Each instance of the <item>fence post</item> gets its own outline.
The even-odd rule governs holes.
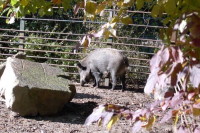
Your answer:
[[[21,19],[20,17],[20,30],[19,37],[20,35],[19,44],[20,42],[19,47],[20,50],[18,51],[24,51],[20,49],[24,49],[24,35],[25,25],[25,21],[23,16]]]

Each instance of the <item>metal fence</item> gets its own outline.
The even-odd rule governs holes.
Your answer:
[[[130,68],[126,78],[129,85],[130,84],[144,84],[148,76],[149,72],[149,59],[153,56],[155,49],[159,48],[163,44],[159,37],[158,31],[162,28],[167,28],[159,24],[160,20],[156,20],[150,16],[150,12],[138,11],[127,11],[135,14],[133,16],[134,24],[127,25],[118,24],[117,29],[117,38],[101,39],[93,39],[91,45],[86,49],[80,46],[80,51],[75,51],[74,48],[80,41],[86,33],[106,23],[102,21],[83,21],[81,18],[81,14],[74,17],[73,15],[66,18],[61,15],[57,18],[53,17],[47,17],[27,16],[23,18],[16,20],[15,24],[9,25],[5,23],[7,17],[3,16],[0,17],[0,62],[4,62],[6,58],[11,56],[15,54],[19,51],[24,51],[27,55],[28,59],[39,62],[45,62],[51,64],[49,65],[57,66],[68,72],[74,79],[78,79],[78,71],[76,65],[77,61],[81,60],[88,52],[96,48],[109,47],[118,49],[124,53],[129,59]],[[113,14],[114,10],[106,10],[108,17]]]

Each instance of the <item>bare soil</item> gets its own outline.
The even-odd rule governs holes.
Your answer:
[[[144,105],[148,104],[153,100],[146,96],[145,96],[142,89],[135,89],[131,87],[125,91],[123,93],[120,88],[112,91],[108,88],[95,88],[87,86],[83,87],[77,85],[77,93],[73,100],[65,106],[62,112],[57,115],[53,116],[43,116],[29,117],[13,116],[11,111],[7,109],[3,101],[0,102],[0,132],[5,133],[108,133],[105,127],[98,127],[96,123],[92,125],[88,126],[84,125],[85,119],[90,115],[94,108],[101,104],[110,103],[115,104],[126,105],[133,110],[136,110],[144,107]],[[126,120],[121,120],[116,124],[114,125],[110,132],[111,133],[131,133],[131,129],[130,122]],[[149,132],[154,133],[166,133],[171,132],[171,126],[158,125]],[[147,132],[146,130],[141,132]]]

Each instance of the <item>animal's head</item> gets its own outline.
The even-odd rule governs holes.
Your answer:
[[[89,82],[89,81],[92,77],[90,68],[87,67],[82,65],[79,61],[77,64],[79,70],[80,78],[80,83],[82,87],[85,83]]]

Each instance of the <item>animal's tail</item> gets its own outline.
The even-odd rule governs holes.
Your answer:
[[[124,63],[126,67],[126,69],[125,67],[126,71],[130,71],[131,68],[129,66],[129,62],[127,57],[124,57]]]

